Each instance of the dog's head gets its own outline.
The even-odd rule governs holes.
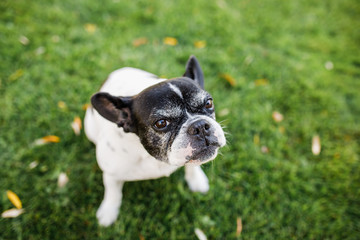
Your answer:
[[[215,120],[214,104],[211,95],[204,90],[204,82],[203,73],[197,60],[194,56],[191,56],[187,62],[185,74],[181,77],[161,82],[146,89],[134,96],[120,97],[113,96],[107,93],[98,93],[93,96],[91,100],[93,107],[105,118],[115,123],[125,131],[134,133],[139,137],[142,144],[149,154],[155,158],[173,165],[181,166],[187,164],[193,164],[200,165],[215,158],[220,147],[224,146],[226,142],[222,128]]]

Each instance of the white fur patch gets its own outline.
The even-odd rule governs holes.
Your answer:
[[[168,84],[171,89],[182,99],[183,99],[183,96],[179,88],[176,86],[170,83]]]
[[[158,109],[153,112],[154,117],[155,116],[169,118],[176,118],[182,116],[183,112],[182,108],[179,106],[174,105],[170,105],[167,109]]]

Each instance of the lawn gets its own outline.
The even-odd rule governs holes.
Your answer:
[[[21,200],[25,212],[16,218],[0,218],[0,239],[196,239],[195,228],[201,229],[208,239],[360,239],[360,53],[360,5],[357,0],[301,1],[224,0],[210,1],[130,1],[58,0],[18,1],[1,0],[0,7],[0,213],[14,207],[7,197],[7,189],[15,192]],[[119,218],[110,228],[103,228],[98,225],[95,214],[103,196],[102,174],[96,163],[94,145],[87,140],[82,130],[78,137],[70,127],[75,117],[83,118],[85,105],[111,71],[124,66],[137,67],[167,78],[180,76],[184,71],[186,60],[192,54],[196,55],[202,66],[205,76],[205,87],[215,98],[217,118],[226,127],[228,143],[216,160],[202,167],[210,179],[210,191],[206,195],[189,192],[181,169],[169,177],[156,180],[126,183],[123,191],[124,197]],[[41,145],[33,143],[47,135],[59,136],[59,141]],[[322,149],[318,155],[312,153],[312,141],[318,135]],[[58,187],[59,173],[65,173],[69,180],[65,186]]]

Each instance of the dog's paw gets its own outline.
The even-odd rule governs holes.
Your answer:
[[[209,182],[207,177],[203,171],[199,168],[198,168],[190,174],[186,174],[185,178],[189,187],[191,191],[196,192],[204,193],[208,192],[209,188]]]
[[[106,227],[114,223],[116,220],[118,216],[119,211],[119,207],[115,207],[111,204],[108,204],[103,202],[98,209],[96,214],[98,221],[100,225]]]

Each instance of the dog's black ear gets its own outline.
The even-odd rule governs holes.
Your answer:
[[[118,126],[123,128],[125,132],[136,132],[136,129],[133,123],[133,119],[131,111],[132,100],[131,97],[116,97],[104,92],[99,92],[92,96],[91,101],[92,106],[97,110],[99,114],[108,120],[117,124]]]
[[[198,61],[195,56],[192,55],[187,62],[186,66],[186,70],[183,76],[186,77],[190,78],[194,80],[204,89],[204,79],[203,72]]]

